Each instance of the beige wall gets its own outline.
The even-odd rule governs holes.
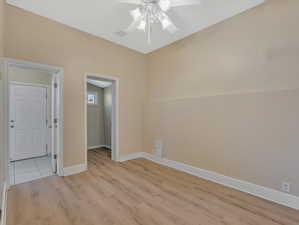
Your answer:
[[[65,166],[69,166],[84,163],[85,150],[84,141],[84,100],[85,96],[83,75],[88,72],[119,77],[120,83],[120,155],[126,155],[132,153],[141,151],[143,147],[143,113],[146,67],[146,56],[104,40],[76,30],[55,22],[19,9],[6,5],[6,13],[5,52],[7,57],[54,65],[63,67],[65,72],[64,95],[64,154],[64,160]]]
[[[104,89],[90,84],[87,84],[87,91],[90,92],[96,92],[97,94],[97,104],[93,105],[91,104],[87,104],[87,146],[89,147],[93,147],[103,145],[105,145],[104,121]]]
[[[4,0],[0,0],[0,57],[4,56]]]
[[[4,131],[3,118],[3,108],[4,110],[3,101],[3,92],[2,73],[2,64],[0,60],[0,143],[3,143],[3,135]],[[3,36],[4,32],[4,0],[0,0],[0,57],[3,57],[4,55],[4,44],[3,40],[4,40]],[[4,157],[4,153],[3,144],[1,144],[0,147],[0,202],[2,202],[2,190],[4,179],[4,170],[5,172],[3,159]]]
[[[150,153],[153,149],[153,142],[157,139],[162,139],[165,147],[165,156],[170,159],[175,160],[237,178],[279,190],[283,181],[291,182],[291,194],[299,195],[298,165],[299,159],[299,56],[299,0],[268,0],[265,4],[171,45],[148,55],[149,87],[147,116],[145,134],[145,146]]]

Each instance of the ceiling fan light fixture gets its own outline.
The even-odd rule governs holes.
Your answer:
[[[171,6],[171,4],[170,0],[160,0],[158,4],[161,9],[165,12],[169,10]]]
[[[171,33],[174,33],[178,31],[178,29],[175,25],[171,19],[167,14],[167,11],[172,7],[184,6],[189,5],[195,5],[200,3],[200,0],[120,0],[118,1],[128,3],[138,5],[138,8],[130,11],[130,15],[133,17],[133,21],[125,31],[129,33],[135,30],[140,30],[145,31],[148,43],[151,43],[151,37],[152,29],[154,24],[160,24],[163,30],[166,30]]]
[[[161,22],[163,30],[167,29],[171,24],[171,21],[167,18],[169,17],[164,17]]]
[[[130,11],[131,16],[133,17],[135,21],[139,18],[142,14],[139,8],[135,8],[137,9]]]
[[[146,25],[146,21],[144,20],[142,20],[137,28],[139,30],[145,31]]]

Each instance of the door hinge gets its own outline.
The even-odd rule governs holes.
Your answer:
[[[54,154],[53,157],[55,159],[57,159],[57,154]]]
[[[46,144],[46,153],[48,150],[48,144]]]
[[[54,83],[54,88],[57,88],[58,87],[58,83]]]
[[[54,118],[54,128],[58,128],[58,119],[56,118]]]

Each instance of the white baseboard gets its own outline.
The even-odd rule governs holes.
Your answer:
[[[154,162],[176,169],[201,178],[233,188],[238,190],[273,202],[292,208],[299,210],[299,197],[269,188],[254,184],[246,181],[240,180],[230,177],[214,172],[198,168],[179,162],[158,157],[154,155],[142,152],[138,153],[135,153],[122,158],[122,161],[139,158],[137,157],[145,158]]]
[[[107,145],[99,145],[95,146],[92,146],[88,147],[88,150],[90,150],[104,147],[105,148],[111,149],[111,147]]]
[[[141,152],[137,153],[130,154],[126,156],[122,156],[116,161],[122,162],[134,159],[140,158],[144,158],[145,154],[144,156],[145,153]]]
[[[95,146],[92,146],[88,147],[88,150],[95,149],[103,147],[105,147],[105,145],[99,145]]]
[[[1,205],[2,213],[2,217],[0,223],[0,225],[6,225],[6,219],[7,203],[7,192],[8,186],[7,188],[7,183],[5,182],[3,186],[2,195],[2,201]]]
[[[68,176],[83,172],[87,170],[87,168],[86,164],[80,164],[76,165],[64,168],[63,171],[63,176]]]

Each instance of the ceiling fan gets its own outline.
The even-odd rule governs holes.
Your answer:
[[[120,4],[121,3],[133,4],[139,6],[135,9],[130,11],[131,16],[133,17],[133,21],[128,28],[123,31],[126,33],[130,33],[137,29],[137,30],[141,30],[146,33],[147,41],[150,45],[151,41],[151,33],[152,25],[157,23],[161,25],[163,30],[166,30],[171,33],[175,33],[178,29],[172,21],[167,14],[167,12],[170,8],[174,7],[192,5],[200,4],[200,0],[119,0]]]

